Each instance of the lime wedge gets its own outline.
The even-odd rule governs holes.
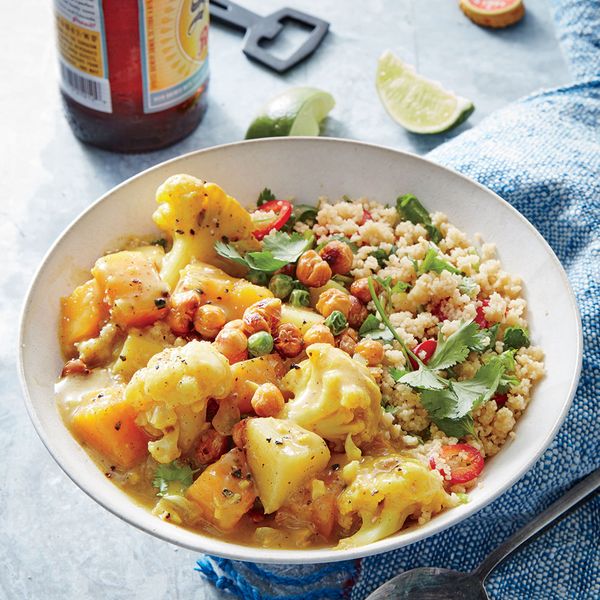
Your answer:
[[[253,121],[246,132],[246,139],[280,136],[319,136],[319,125],[335,105],[335,101],[331,94],[316,88],[308,87],[297,87],[288,89],[270,100],[262,109],[260,114]]]
[[[381,101],[392,118],[410,132],[422,134],[431,134],[444,132],[458,125],[467,119],[475,108],[471,102],[446,90],[437,82],[429,80],[417,74],[413,67],[404,63],[390,51],[386,51],[379,59],[377,68],[376,87]]]

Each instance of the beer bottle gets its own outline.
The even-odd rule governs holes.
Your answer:
[[[58,43],[61,92],[67,118],[75,135],[83,141],[106,149],[125,152],[148,151],[169,145],[191,133],[199,123],[206,109],[208,74],[208,0],[54,0]]]

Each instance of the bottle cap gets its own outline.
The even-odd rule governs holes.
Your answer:
[[[467,17],[478,25],[493,28],[503,28],[517,23],[525,14],[525,9],[522,0],[460,0],[460,7]]]

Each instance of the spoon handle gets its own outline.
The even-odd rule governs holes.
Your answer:
[[[493,551],[473,573],[482,583],[494,568],[525,542],[537,536],[548,526],[563,518],[567,513],[590,495],[597,491],[600,486],[600,468],[598,468],[578,483],[543,512]]]

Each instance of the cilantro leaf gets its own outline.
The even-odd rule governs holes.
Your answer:
[[[359,330],[359,335],[363,336],[368,333],[374,331],[379,330],[381,322],[375,315],[369,314],[363,322]]]
[[[392,345],[392,342],[395,338],[391,331],[388,328],[382,329],[374,330],[365,334],[364,337],[374,340],[378,340],[384,344]]]
[[[411,221],[414,224],[423,224],[431,240],[437,244],[442,238],[441,233],[433,224],[429,213],[417,198],[412,194],[405,194],[397,199],[396,207],[398,212],[403,219]]]
[[[415,195],[411,194],[405,194],[402,196],[397,198],[397,210],[401,217],[412,222],[414,224],[431,224],[431,218],[429,213]]]
[[[262,251],[264,252],[251,252],[246,254],[244,258],[247,265],[250,268],[257,271],[268,272],[272,272],[277,270],[288,264],[288,261],[276,259],[270,252]]]
[[[468,413],[468,409],[462,411],[459,407],[459,400],[454,392],[449,386],[444,389],[436,390],[433,389],[421,391],[421,404],[428,412],[431,418],[447,418],[456,419]]]
[[[506,371],[501,376],[497,391],[500,393],[505,393],[512,387],[519,384],[520,380],[515,375],[511,375],[514,371],[516,367],[516,363],[514,357],[515,350],[507,350],[497,357],[502,361]]]
[[[479,352],[483,352],[489,348],[495,341],[495,334],[489,329],[480,329],[474,334],[472,339],[468,345],[469,349],[473,351]]]
[[[157,495],[163,497],[169,492],[169,482],[179,482],[185,487],[189,487],[193,482],[193,476],[194,472],[189,465],[181,463],[177,460],[173,462],[159,465],[155,473],[152,483],[153,487],[158,488]]]
[[[214,247],[218,255],[242,265],[254,272],[272,273],[286,265],[297,260],[310,244],[311,240],[307,239],[298,233],[289,234],[284,232],[276,231],[265,237],[263,241],[263,251],[257,252],[249,252],[243,257],[233,245],[218,240]]]
[[[248,267],[246,260],[240,254],[235,247],[230,244],[226,243],[222,241],[217,241],[214,246],[215,250],[219,256],[228,259],[244,266]]]
[[[389,374],[395,382],[401,381],[400,380],[405,374],[409,373],[409,372],[403,369],[399,369],[395,367],[391,367],[389,370]]]
[[[490,337],[490,341],[488,346],[483,351],[487,350],[492,349],[495,345],[497,338],[499,326],[499,322],[490,327],[486,330],[488,333]]]
[[[504,333],[504,344],[506,348],[518,349],[522,347],[526,348],[530,346],[530,342],[529,335],[527,330],[519,327],[508,327]]]
[[[427,252],[425,257],[418,267],[417,274],[420,275],[432,271],[437,273],[441,273],[445,270],[455,274],[461,274],[461,271],[457,269],[449,263],[438,256],[437,250],[432,246]]]
[[[399,381],[400,382],[422,390],[443,390],[448,386],[448,382],[433,371],[427,367],[422,366],[417,370],[403,375]]]
[[[382,278],[378,276],[373,276],[373,277],[389,295],[390,291],[391,293],[391,282],[392,280],[391,276],[386,277]]]
[[[379,248],[369,253],[371,254],[368,254],[376,259],[378,264],[381,268],[385,268],[391,254],[393,250],[387,251],[381,248]]]
[[[440,418],[432,418],[432,420],[440,430],[444,432],[447,436],[461,438],[469,434],[475,436],[473,417],[469,414],[458,419]]]
[[[407,291],[410,287],[411,286],[407,283],[403,281],[399,280],[392,286],[390,290],[390,294],[395,294]]]
[[[257,206],[259,207],[269,201],[275,200],[276,196],[274,195],[270,189],[265,187],[259,195],[257,201]]]
[[[295,232],[291,234],[275,231],[266,236],[263,241],[263,251],[270,253],[274,259],[285,261],[285,264],[295,262],[308,247],[309,241],[299,233]]]
[[[428,389],[421,391],[421,403],[428,412],[433,422],[445,433],[454,437],[461,437],[469,433],[474,434],[471,412],[488,401],[496,392],[500,383],[506,367],[506,360],[501,356],[496,356],[489,360],[487,364],[483,365],[472,379],[463,381],[449,381],[446,389],[438,390]]]
[[[495,394],[505,369],[505,365],[500,357],[495,357],[479,369],[473,378],[469,380],[451,383],[452,390],[458,398],[460,406],[467,406],[467,410],[456,416],[462,416],[471,410],[477,408],[486,402]]]
[[[309,205],[304,204],[300,204],[294,206],[293,214],[295,222],[302,222],[308,225],[312,225],[316,222],[316,218],[318,213],[317,208]]]
[[[436,351],[428,363],[429,369],[445,369],[465,360],[470,350],[479,347],[482,343],[479,325],[473,321],[461,325],[457,331],[445,339],[440,331]]]
[[[372,277],[380,284],[383,289],[389,296],[406,291],[410,288],[410,284],[407,283],[401,280],[397,281],[392,287],[392,277],[390,276],[383,278],[376,276]]]

